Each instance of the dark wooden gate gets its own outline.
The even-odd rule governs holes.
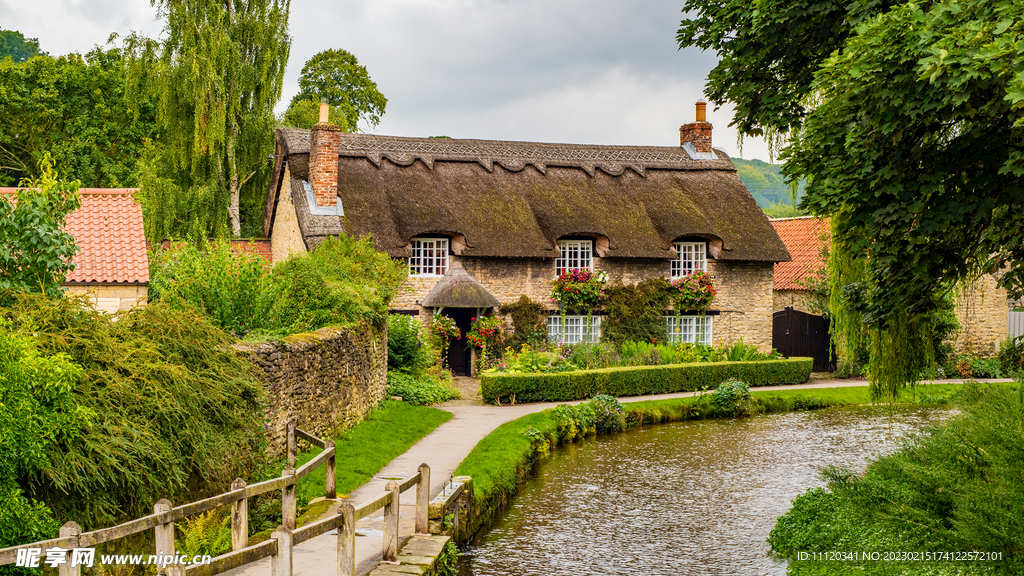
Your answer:
[[[773,347],[787,357],[812,357],[814,361],[813,370],[817,372],[829,372],[834,370],[834,363],[830,358],[829,320],[825,317],[812,315],[786,306],[785,310],[773,312]]]

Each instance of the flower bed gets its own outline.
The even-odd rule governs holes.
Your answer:
[[[484,401],[490,403],[517,403],[580,400],[603,394],[615,396],[631,396],[690,391],[714,387],[730,378],[736,378],[754,386],[795,384],[809,381],[813,363],[812,358],[792,358],[779,360],[709,362],[652,366],[639,366],[538,373],[520,373],[514,374],[493,372],[482,374],[481,389]]]

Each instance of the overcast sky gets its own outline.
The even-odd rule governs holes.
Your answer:
[[[373,132],[401,136],[427,136],[599,144],[678,145],[678,126],[694,120],[694,103],[701,98],[708,71],[717,63],[714,54],[692,49],[677,51],[674,34],[681,19],[681,0],[291,0],[290,32],[293,41],[280,108],[298,91],[297,79],[304,62],[319,51],[340,47],[353,53],[368,70],[389,103],[381,123]],[[162,28],[147,0],[0,0],[0,28],[17,30],[40,41],[41,48],[53,55],[87,51],[114,32],[123,36],[134,30],[155,38]],[[768,159],[767,147],[760,140],[746,139],[739,155],[731,109],[723,108],[707,118],[714,124],[714,145],[737,157]]]

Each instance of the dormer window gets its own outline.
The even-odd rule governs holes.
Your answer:
[[[445,238],[411,238],[412,255],[409,259],[409,275],[417,277],[436,277],[443,276],[448,268],[448,258],[449,240]]]
[[[556,276],[575,269],[584,269],[593,271],[593,240],[588,239],[584,240],[559,240],[557,244],[560,251],[560,256],[555,260]]]
[[[683,277],[697,271],[706,271],[707,267],[706,247],[706,243],[701,241],[696,242],[689,241],[685,242],[675,242],[674,246],[678,254],[678,258],[671,262],[671,278],[674,279]]]

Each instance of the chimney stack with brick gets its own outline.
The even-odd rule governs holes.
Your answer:
[[[328,122],[329,107],[328,103],[320,103],[319,122],[312,127],[310,145],[309,174],[310,183],[314,194],[317,207],[336,207],[338,202],[337,190],[338,172],[338,164],[341,128]]]
[[[706,102],[700,99],[696,104],[696,121],[692,123],[684,125],[680,127],[680,145],[685,147],[687,143],[691,144],[697,153],[712,153],[712,124],[706,121]]]

